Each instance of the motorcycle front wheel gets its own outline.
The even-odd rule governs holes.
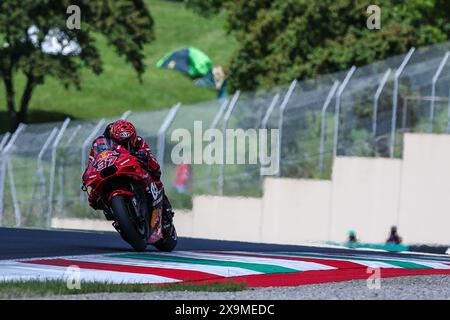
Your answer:
[[[154,244],[154,245],[159,251],[170,252],[176,247],[178,238],[177,237],[175,226],[173,226],[169,235]]]
[[[144,234],[140,231],[136,221],[135,221],[132,207],[129,202],[128,197],[119,195],[112,198],[111,202],[111,206],[115,220],[118,224],[117,228],[122,238],[127,242],[137,251],[143,251],[147,248],[147,244],[144,238]]]

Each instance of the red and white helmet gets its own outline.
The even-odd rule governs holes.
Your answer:
[[[124,120],[118,120],[113,123],[113,124],[110,129],[110,137],[118,143],[122,145],[128,144],[129,142],[132,146],[136,143],[137,137],[136,131],[134,126],[131,122]]]

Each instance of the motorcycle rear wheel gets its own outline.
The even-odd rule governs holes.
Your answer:
[[[116,221],[118,224],[119,232],[123,239],[127,242],[137,251],[143,251],[146,249],[147,245],[146,241],[142,238],[145,236],[139,232],[137,227],[131,216],[130,207],[128,200],[126,196],[119,195],[112,198],[111,203],[112,210]]]

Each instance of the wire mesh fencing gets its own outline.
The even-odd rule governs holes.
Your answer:
[[[450,133],[450,42],[445,42],[437,45],[418,49],[412,48],[407,53],[368,65],[303,81],[294,80],[291,84],[256,92],[237,92],[227,98],[190,105],[177,104],[168,109],[138,113],[128,112],[120,116],[134,122],[138,132],[149,144],[163,171],[162,179],[168,194],[176,208],[190,208],[192,196],[196,194],[257,197],[261,195],[266,163],[262,163],[263,155],[276,162],[270,175],[295,178],[330,179],[334,156],[402,157],[403,132]],[[85,121],[67,119],[63,122],[22,125],[12,134],[6,133],[0,136],[0,226],[51,227],[53,218],[103,218],[102,214],[89,209],[85,193],[81,189],[81,176],[85,168],[92,141],[103,132],[107,124],[116,119]]]

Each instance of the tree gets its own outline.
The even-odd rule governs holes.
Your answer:
[[[450,35],[450,0],[379,0],[375,2],[381,9],[381,30],[370,30],[367,26],[367,8],[374,2],[367,0],[323,0],[319,1],[301,0],[187,0],[188,6],[202,13],[211,14],[223,10],[227,13],[228,31],[234,33],[241,45],[230,62],[230,75],[229,82],[231,89],[252,90],[260,86],[265,87],[288,83],[295,78],[302,79],[311,78],[319,74],[331,73],[348,68],[353,64],[360,66],[397,54],[404,53],[412,46],[424,46],[447,40]]]
[[[119,56],[123,56],[132,66],[140,77],[145,69],[143,51],[143,46],[154,38],[152,17],[142,0],[101,0],[97,1],[83,0],[61,0],[57,1],[37,0],[2,0],[0,4],[0,74],[5,88],[7,109],[13,131],[19,123],[27,121],[27,111],[34,89],[45,81],[48,76],[57,78],[65,87],[74,86],[81,89],[81,79],[80,72],[82,68],[88,68],[98,75],[102,72],[102,60],[96,45],[96,36],[103,35]],[[76,13],[67,9],[72,5],[76,5],[80,10],[80,29],[72,28],[71,14]],[[15,78],[21,74],[26,78],[20,97],[16,97],[16,85]],[[57,43],[57,49],[49,50],[50,39]]]

